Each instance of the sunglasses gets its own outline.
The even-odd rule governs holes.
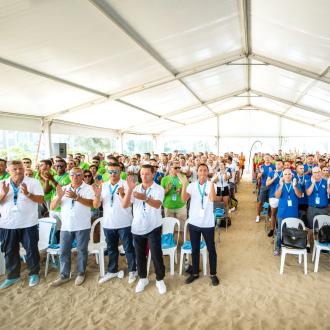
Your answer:
[[[108,173],[111,174],[118,174],[119,172],[119,170],[108,170]]]
[[[70,176],[75,177],[79,177],[83,175],[80,173],[70,173]]]
[[[109,166],[116,164],[113,162],[108,162],[106,163],[108,167]]]
[[[62,168],[66,166],[62,164],[57,164],[59,165],[55,165],[55,167],[60,168]]]
[[[91,178],[93,176],[91,175],[84,175],[84,178]]]
[[[174,167],[175,170],[181,169],[181,167]]]
[[[31,164],[31,162],[27,161],[23,161],[23,164]]]

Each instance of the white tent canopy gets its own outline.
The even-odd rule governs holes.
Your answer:
[[[41,1],[21,0],[1,0],[0,6],[0,129],[10,129],[51,133],[87,134],[93,132],[121,137],[125,134],[151,134],[162,140],[169,136],[207,136],[216,138],[218,151],[221,147],[221,139],[262,137],[269,138],[304,137],[321,137],[327,140],[330,148],[330,21],[328,17],[330,2],[326,0],[287,1],[283,0],[107,0],[45,0]]]

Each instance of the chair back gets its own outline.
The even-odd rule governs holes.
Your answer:
[[[102,224],[103,217],[96,219],[93,223],[91,227],[90,238],[90,240],[93,244],[94,242],[94,234],[95,228],[97,224],[100,224],[100,243],[104,243],[105,241],[105,236]]]
[[[177,225],[177,241],[179,241],[180,229],[180,222],[178,219],[171,217],[164,217],[166,218],[162,218],[162,233],[163,235],[168,234],[174,234],[175,230],[175,226]]]
[[[286,225],[287,228],[297,228],[302,227],[303,230],[307,229],[306,228],[304,222],[301,220],[300,219],[291,217],[292,218],[286,218],[282,220],[281,227],[281,239],[282,237],[282,233],[284,225]]]
[[[46,218],[42,218],[38,220],[39,241],[38,244],[39,246],[43,246],[47,247],[49,244],[53,243],[53,237],[50,237],[54,235],[55,235],[56,223],[56,219],[48,217]]]
[[[326,215],[318,215],[313,218],[313,231],[314,239],[316,239],[316,235],[322,226],[326,225],[326,224],[330,225],[330,216]]]
[[[213,204],[213,209],[216,210],[217,208],[224,209],[225,207],[224,202],[218,201],[214,201]]]

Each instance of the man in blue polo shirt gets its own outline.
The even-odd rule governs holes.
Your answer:
[[[306,163],[304,165],[304,173],[307,175],[312,175],[312,170],[315,165],[314,160],[314,155],[310,154],[307,156]]]
[[[283,161],[279,159],[276,162],[276,170],[274,171],[269,172],[269,174],[266,182],[266,186],[269,187],[269,204],[271,208],[271,229],[269,233],[268,232],[268,237],[272,237],[274,233],[275,227],[277,210],[278,206],[278,202],[279,202],[277,198],[275,198],[275,194],[276,188],[279,182],[279,181],[283,175]]]
[[[256,222],[258,223],[260,220],[260,214],[262,209],[262,205],[266,202],[268,202],[269,196],[269,187],[266,186],[266,181],[269,175],[269,173],[275,170],[275,165],[271,163],[271,156],[267,153],[264,157],[264,164],[259,167],[258,170],[258,179],[261,179],[261,184],[260,193],[257,205],[257,213]]]
[[[301,188],[302,196],[302,197],[298,199],[298,203],[299,217],[300,218],[304,221],[306,226],[308,227],[307,221],[305,221],[307,215],[308,203],[308,197],[306,193],[306,185],[309,180],[310,180],[311,176],[310,174],[305,174],[304,166],[302,162],[301,161],[296,163],[296,172],[295,177],[297,181]]]
[[[327,180],[322,178],[321,168],[315,166],[312,170],[312,175],[310,180],[306,184],[306,193],[308,197],[308,206],[307,216],[309,233],[308,233],[310,245],[313,241],[312,228],[313,230],[313,220],[316,215],[328,215],[328,194],[330,193],[330,189],[327,188]]]
[[[274,251],[275,256],[280,254],[281,242],[281,224],[283,219],[291,217],[298,218],[298,200],[302,195],[299,184],[298,185],[295,177],[292,181],[293,176],[290,169],[285,169],[283,172],[283,177],[279,180],[279,184],[277,186],[275,194],[275,198],[279,199],[278,209],[277,216],[277,234],[276,247]]]

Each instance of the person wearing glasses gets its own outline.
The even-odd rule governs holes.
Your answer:
[[[209,170],[207,164],[202,163],[197,167],[198,180],[188,185],[188,181],[184,175],[179,175],[179,178],[182,184],[182,200],[187,201],[191,198],[189,212],[189,228],[192,251],[192,271],[188,278],[185,280],[185,284],[189,284],[196,280],[199,276],[200,247],[201,241],[201,235],[203,235],[209,255],[210,272],[212,285],[216,287],[219,283],[219,280],[217,276],[217,255],[215,246],[214,235],[215,230],[213,210],[213,203],[216,199],[215,184],[219,179],[219,174],[214,177],[211,182],[208,180]]]
[[[161,185],[164,189],[165,193],[164,204],[164,209],[165,217],[172,217],[177,218],[180,222],[180,231],[184,231],[184,224],[187,218],[187,208],[186,203],[181,197],[182,184],[178,177],[181,168],[179,162],[176,161],[172,162],[169,175],[165,176],[161,181]]]
[[[0,285],[0,289],[4,289],[16,283],[20,280],[20,269],[21,261],[19,252],[21,242],[26,252],[26,259],[29,270],[29,286],[34,286],[39,283],[40,259],[38,247],[39,236],[38,235],[38,205],[44,202],[43,197],[44,193],[40,183],[38,180],[24,176],[24,169],[22,161],[9,161],[7,165],[10,177],[0,182],[0,233],[1,251],[5,253],[5,259],[7,275],[7,279]]]
[[[155,158],[151,158],[150,160],[150,164],[154,167],[155,172],[153,180],[154,180],[154,182],[160,185],[161,183],[162,178],[164,177],[164,173],[160,171],[159,172],[159,168],[157,160]]]
[[[128,190],[123,197],[123,207],[126,208],[133,204],[133,212],[132,231],[137,262],[138,274],[140,278],[135,290],[138,293],[142,292],[149,283],[147,276],[147,260],[146,256],[147,244],[149,245],[152,260],[154,265],[156,276],[156,286],[160,294],[166,294],[166,286],[164,282],[165,272],[161,244],[161,230],[162,220],[161,207],[164,197],[164,189],[153,181],[154,169],[149,163],[141,166],[140,174],[142,183],[136,186],[134,179],[131,175],[127,179]]]
[[[119,240],[122,242],[127,260],[129,276],[128,277],[128,283],[130,284],[135,281],[137,276],[136,269],[135,253],[133,245],[133,237],[131,232],[132,218],[132,212],[131,207],[124,208],[122,204],[122,197],[127,193],[128,187],[126,181],[120,178],[120,165],[117,163],[108,164],[108,172],[110,176],[110,180],[102,184],[102,187],[94,185],[95,198],[93,204],[94,208],[98,208],[103,204],[103,215],[102,224],[106,240],[109,259],[108,270],[104,277],[100,279],[99,283],[104,283],[110,280],[110,279],[123,276],[123,272],[118,270],[118,262],[119,252],[118,250]]]
[[[35,179],[38,173],[38,171],[32,169],[32,160],[29,158],[26,157],[22,159],[23,166],[25,170],[30,169],[33,171],[33,176]]]
[[[308,205],[307,216],[309,241],[311,245],[313,242],[313,235],[312,231],[313,227],[313,220],[315,216],[320,215],[328,215],[329,212],[328,207],[328,194],[330,194],[330,189],[328,186],[327,180],[324,178],[322,178],[322,173],[320,167],[316,166],[312,168],[312,174],[311,179],[307,181],[306,186],[306,194],[308,197]]]
[[[71,264],[71,253],[72,243],[75,239],[77,243],[77,249],[78,253],[77,260],[77,276],[74,284],[78,286],[84,282],[86,270],[88,253],[88,244],[90,235],[91,221],[91,210],[95,196],[94,192],[91,186],[86,184],[83,180],[83,170],[77,167],[70,170],[70,176],[71,184],[62,187],[59,185],[56,186],[56,197],[51,203],[52,211],[61,205],[61,219],[62,223],[60,239],[60,277],[53,282],[51,286],[58,286],[70,280]]]

